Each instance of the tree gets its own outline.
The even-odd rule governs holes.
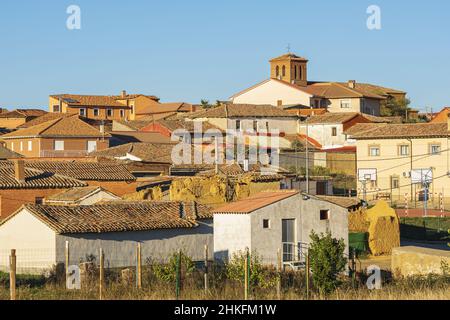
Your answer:
[[[406,98],[402,99],[397,99],[391,96],[389,96],[385,104],[385,105],[382,106],[381,111],[381,115],[384,116],[400,116],[404,118],[405,120],[407,117],[407,111],[411,109],[409,108],[410,102],[410,100]]]
[[[332,237],[330,232],[318,235],[313,231],[310,236],[312,242],[310,243],[309,253],[310,263],[313,281],[314,284],[319,291],[321,295],[327,295],[337,288],[340,283],[338,277],[345,269],[347,261],[344,255],[345,247],[345,243],[343,239],[338,240],[333,238]]]

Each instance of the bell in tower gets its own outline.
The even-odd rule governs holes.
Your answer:
[[[291,53],[289,53],[270,60],[271,68],[271,78],[277,79],[283,81],[296,85],[304,87],[308,86],[307,85],[307,66],[308,60]]]

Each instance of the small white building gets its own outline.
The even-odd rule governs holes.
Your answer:
[[[192,202],[188,203],[175,201],[159,202],[146,201],[134,202],[119,201],[101,205],[79,206],[26,205],[0,223],[0,270],[8,270],[8,256],[11,249],[16,249],[18,273],[38,273],[51,269],[54,265],[65,262],[65,251],[66,241],[69,245],[69,263],[74,265],[87,260],[87,256],[99,257],[99,250],[103,249],[106,267],[127,267],[135,265],[137,244],[141,244],[142,260],[151,259],[157,261],[166,261],[173,254],[181,250],[195,261],[204,260],[204,246],[209,245],[212,257],[213,239],[212,213],[209,207]]]
[[[86,187],[74,188],[65,190],[60,193],[52,195],[44,199],[46,205],[60,205],[64,206],[75,205],[92,205],[100,202],[117,200],[121,200],[121,198],[106,190],[100,187],[94,186],[90,186]]]
[[[319,234],[330,231],[333,237],[339,239],[344,239],[346,246],[346,251],[348,255],[348,212],[347,208],[313,196],[294,191],[282,191],[278,192],[263,192],[244,200],[229,204],[214,210],[214,250],[215,258],[226,261],[236,253],[248,249],[258,255],[266,265],[276,265],[278,250],[282,250],[284,264],[298,263],[304,260],[304,251],[310,242],[310,235],[312,231]]]

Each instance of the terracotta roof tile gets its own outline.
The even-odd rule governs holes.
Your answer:
[[[358,128],[358,132],[352,134],[353,138],[362,140],[367,139],[377,139],[399,138],[414,137],[418,138],[437,137],[446,137],[450,136],[450,132],[447,123],[419,123],[415,124],[382,124],[366,126],[364,124],[360,124]]]
[[[73,178],[53,173],[46,172],[26,167],[25,168],[25,182],[18,182],[15,178],[15,170],[13,162],[7,161],[0,161],[0,189],[52,189],[69,188],[86,186],[87,185],[83,182]]]
[[[186,228],[193,228],[198,226],[196,220],[207,216],[211,216],[209,207],[193,203],[173,202],[158,202],[142,201],[140,202],[112,202],[99,205],[85,206],[58,206],[36,205],[26,205],[23,207],[59,234],[98,233],[138,231],[145,231],[161,229]],[[13,218],[20,210],[2,222],[2,225]]]
[[[23,156],[2,146],[0,144],[0,160],[12,159],[23,158]]]
[[[109,137],[108,133],[103,135],[100,131],[81,120],[76,116],[69,117],[64,117],[58,118],[30,127],[22,129],[3,135],[1,139],[10,139],[26,137],[66,137],[70,138],[83,137],[89,137],[96,138]]]
[[[269,105],[262,105],[240,104],[230,104],[228,105],[224,105],[203,111],[198,112],[188,116],[188,117],[193,118],[217,118],[240,117],[256,117],[260,118],[264,117],[273,118],[295,118],[296,116],[280,108]]]
[[[38,109],[17,109],[10,112],[2,113],[0,113],[0,118],[19,118],[38,117],[44,115],[48,112]]]
[[[84,198],[97,191],[101,191],[101,190],[105,191],[100,187],[96,186],[89,186],[85,187],[80,187],[76,188],[68,189],[56,194],[50,196],[45,199],[47,201],[77,201]]]
[[[56,99],[60,99],[66,103],[71,106],[75,106],[79,107],[86,106],[100,106],[113,107],[130,108],[125,105],[118,102],[111,96],[89,95],[85,95],[63,94],[58,95],[52,95],[51,97]]]
[[[54,173],[66,176],[85,181],[134,181],[135,177],[129,172],[125,165],[117,163],[103,162],[91,162],[69,161],[25,161],[25,167],[32,168],[47,172]]]
[[[115,158],[124,157],[128,155],[132,155],[140,159],[145,162],[165,163],[172,164],[172,150],[175,144],[163,144],[141,143],[127,143],[129,144],[122,145],[115,147],[109,148],[101,151],[97,151],[90,154],[92,156],[98,157]]]
[[[213,211],[214,214],[248,214],[262,208],[278,202],[291,197],[299,194],[299,191],[280,191],[278,192],[263,192],[250,197],[243,200],[228,204]]]

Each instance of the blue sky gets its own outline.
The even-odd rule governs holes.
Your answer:
[[[46,106],[49,93],[118,94],[123,88],[129,92],[153,94],[161,97],[162,101],[184,101],[196,103],[205,98],[210,100],[223,99],[270,76],[268,59],[286,53],[288,42],[292,51],[309,59],[309,80],[345,81],[352,79],[408,90],[413,107],[438,109],[450,103],[450,2],[446,0],[412,1],[400,0],[330,0],[302,1],[228,0],[154,1],[132,0],[122,1],[92,0],[2,0],[0,4],[0,107],[26,107]],[[382,15],[382,31],[369,31],[366,26],[367,7],[373,4],[380,6]],[[72,4],[80,5],[82,30],[71,31],[66,28],[66,8]]]

